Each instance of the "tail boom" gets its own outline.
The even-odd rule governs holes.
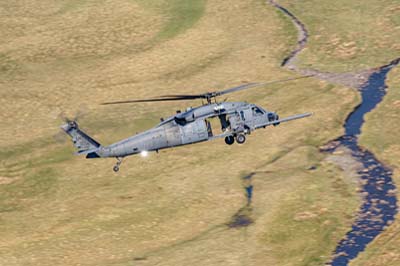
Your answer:
[[[97,158],[101,157],[99,153],[97,152],[101,149],[101,144],[99,143],[84,132],[80,130],[78,124],[74,121],[69,121],[68,123],[61,126],[61,128],[64,132],[70,136],[74,145],[78,150],[76,154],[80,155],[81,154],[86,154],[86,158]]]

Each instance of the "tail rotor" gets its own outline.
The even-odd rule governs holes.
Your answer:
[[[73,128],[78,129],[78,121],[84,117],[87,113],[87,108],[80,106],[80,107],[73,116],[68,116],[66,112],[62,111],[58,116],[58,120],[65,122],[61,129],[58,133],[53,136],[55,142],[63,144],[64,143],[68,140],[65,136],[65,131],[69,128]]]

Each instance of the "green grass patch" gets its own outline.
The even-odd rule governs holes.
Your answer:
[[[50,193],[51,189],[55,187],[57,183],[57,174],[53,168],[46,167],[40,169],[24,176],[20,179],[13,183],[6,185],[0,186],[0,212],[7,212],[19,210],[25,206],[29,200],[36,200],[42,197],[44,197]]]
[[[164,27],[159,33],[157,37],[161,39],[166,39],[171,38],[183,32],[193,26],[201,17],[204,12],[206,0],[175,0],[173,1],[168,1],[169,7],[167,8],[169,17],[168,21]]]
[[[62,7],[58,12],[59,14],[63,14],[80,8],[85,6],[89,1],[87,0],[69,0],[67,1],[61,1],[64,2],[64,3]],[[101,1],[96,1],[99,2]]]
[[[192,27],[202,16],[205,10],[206,0],[172,0],[168,1],[164,0],[134,0],[143,6],[149,8],[158,12],[164,15],[167,19],[165,24],[158,34],[154,37],[154,42],[157,42],[172,38]]]
[[[382,102],[378,105],[376,109],[365,115],[366,122],[362,129],[362,133],[360,140],[361,145],[370,149],[377,154],[379,159],[383,156],[385,160],[397,166],[398,162],[397,156],[392,156],[400,154],[400,153],[391,154],[386,152],[392,147],[395,147],[400,144],[398,133],[400,129],[398,122],[400,115],[400,72],[397,66],[388,76],[388,91]]]
[[[0,77],[6,79],[10,79],[10,77],[14,75],[21,74],[22,72],[22,67],[17,61],[12,59],[11,57],[4,53],[0,53]]]
[[[281,53],[280,58],[284,59],[285,58],[296,48],[297,44],[297,39],[298,33],[297,29],[290,18],[285,14],[281,11],[277,9],[276,11],[278,15],[279,19],[281,19],[282,23],[280,31],[276,34],[279,34],[281,38],[286,39],[286,43],[290,44],[289,46],[285,46],[285,48]]]

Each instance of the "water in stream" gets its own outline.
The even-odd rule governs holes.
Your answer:
[[[345,123],[345,135],[337,139],[323,151],[328,152],[332,152],[340,146],[344,146],[348,148],[352,151],[352,156],[363,165],[363,169],[359,173],[363,182],[362,190],[364,196],[363,202],[356,219],[346,237],[339,242],[334,253],[331,263],[332,266],[343,266],[348,265],[349,261],[357,257],[358,254],[366,248],[367,244],[371,242],[394,218],[397,212],[397,199],[394,193],[395,187],[392,180],[392,171],[381,163],[372,153],[367,150],[363,150],[358,144],[358,136],[361,132],[361,128],[364,121],[364,115],[374,109],[379,102],[381,102],[386,92],[386,84],[385,86],[386,75],[395,64],[395,63],[381,68],[370,76],[368,82],[360,89],[362,97],[362,103],[350,114]]]

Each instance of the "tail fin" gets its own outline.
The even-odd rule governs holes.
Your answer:
[[[101,145],[96,141],[85,133],[79,129],[78,124],[74,121],[69,121],[68,123],[61,126],[61,129],[67,133],[72,139],[74,145],[78,150],[77,154],[87,154],[87,158],[96,158],[100,157],[96,152],[100,147]]]

